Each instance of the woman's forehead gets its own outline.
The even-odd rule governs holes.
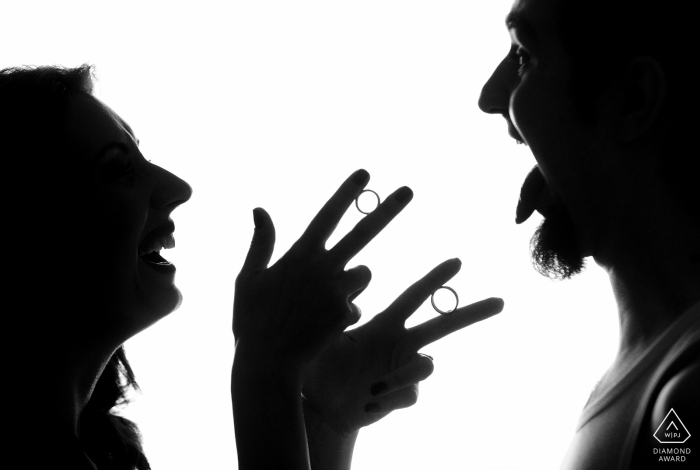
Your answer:
[[[131,127],[111,108],[96,98],[88,95],[74,97],[67,123],[68,131],[73,141],[77,146],[85,148],[89,151],[98,149],[111,142],[126,142],[130,141],[138,142]]]

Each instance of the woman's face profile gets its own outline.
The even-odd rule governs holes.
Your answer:
[[[192,189],[186,182],[145,159],[138,148],[138,140],[128,125],[112,110],[91,96],[83,95],[73,98],[66,122],[68,153],[84,171],[79,183],[81,190],[76,206],[65,208],[77,222],[77,228],[69,237],[66,248],[76,250],[71,276],[75,279],[65,279],[71,289],[79,289],[82,299],[88,302],[90,313],[83,319],[121,342],[152,324],[178,307],[182,296],[174,284],[175,268],[157,253],[174,245],[174,224],[170,217],[171,211],[191,197]]]

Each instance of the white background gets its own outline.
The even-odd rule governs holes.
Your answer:
[[[323,203],[352,171],[365,167],[372,176],[369,186],[384,197],[403,184],[415,191],[413,203],[349,265],[366,264],[374,271],[371,287],[357,300],[366,321],[437,263],[456,256],[463,260],[463,270],[451,283],[465,303],[491,296],[503,297],[507,305],[501,314],[425,348],[435,359],[435,374],[421,385],[421,398],[412,409],[399,411],[360,433],[354,460],[354,468],[527,469],[557,468],[590,390],[614,355],[618,335],[615,307],[605,273],[592,262],[584,274],[569,282],[551,282],[530,268],[528,242],[541,217],[536,214],[520,227],[513,223],[522,178],[535,163],[528,149],[509,138],[503,118],[481,114],[476,105],[480,89],[510,45],[503,20],[510,7],[510,0],[456,1],[329,1],[198,1],[44,2],[3,0],[0,18],[0,67],[25,64],[97,65],[98,96],[135,128],[144,156],[187,180],[195,188],[192,200],[175,212],[177,248],[165,254],[178,266],[177,282],[185,298],[181,309],[126,344],[127,351],[143,391],[123,413],[141,425],[146,451],[154,469],[236,468],[235,445],[228,387],[233,341],[230,330],[233,283],[253,233],[252,208],[262,206],[271,213],[279,234],[275,259],[291,245]],[[361,218],[352,208],[330,244]],[[427,303],[409,322],[409,326],[436,315]]]

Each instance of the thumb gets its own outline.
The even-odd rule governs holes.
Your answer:
[[[241,271],[241,273],[252,273],[266,269],[273,253],[275,241],[275,231],[273,223],[268,213],[263,208],[257,208],[253,210],[253,216],[255,225],[255,229],[250,247]]]

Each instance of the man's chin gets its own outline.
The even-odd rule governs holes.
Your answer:
[[[579,242],[572,222],[565,208],[560,205],[555,205],[536,230],[530,242],[531,260],[536,270],[542,275],[551,279],[560,280],[569,279],[585,270],[585,256]]]

